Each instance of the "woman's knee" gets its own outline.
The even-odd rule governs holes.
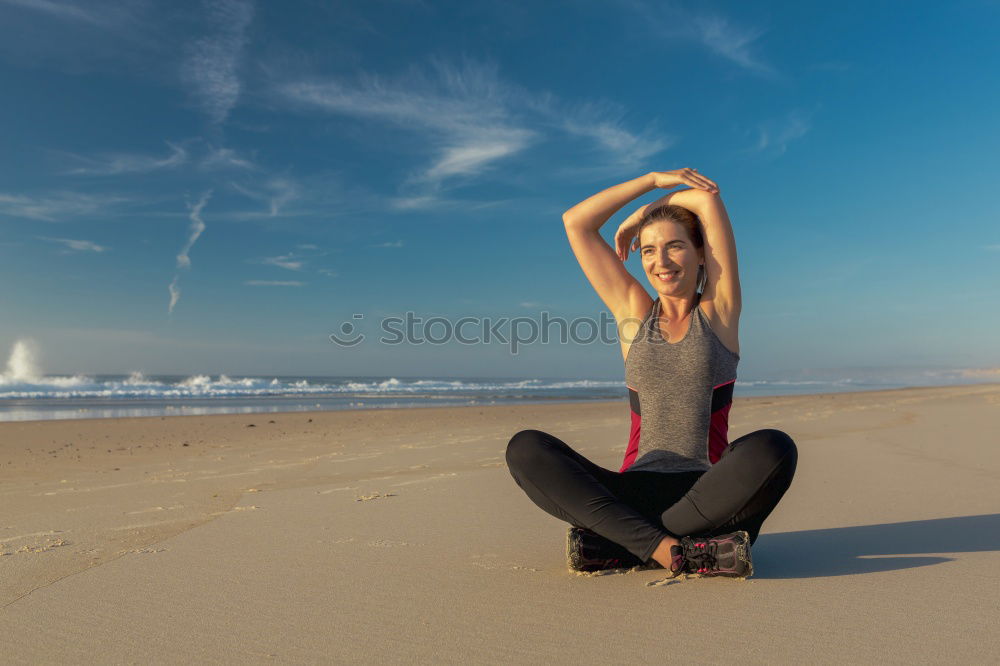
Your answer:
[[[507,464],[510,469],[525,469],[531,467],[545,447],[544,441],[547,436],[543,431],[528,429],[517,432],[510,440],[507,446],[505,456]]]
[[[762,429],[749,434],[734,444],[738,444],[740,448],[746,447],[745,455],[752,455],[755,459],[767,461],[775,466],[785,466],[794,468],[797,460],[797,446],[788,434],[776,429]]]

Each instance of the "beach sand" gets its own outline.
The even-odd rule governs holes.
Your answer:
[[[585,576],[566,570],[565,524],[536,508],[511,478],[504,459],[506,443],[521,428],[545,429],[608,470],[620,468],[628,431],[628,403],[618,402],[0,423],[0,636],[7,662],[121,662],[603,663],[693,661],[701,663],[996,663],[1000,658],[1000,436],[1000,384],[806,396],[737,398],[731,413],[730,438],[771,426],[789,433],[800,448],[797,475],[753,548],[755,575],[747,580],[666,577],[661,569]]]

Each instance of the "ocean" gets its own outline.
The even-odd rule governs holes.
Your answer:
[[[627,400],[627,390],[622,380],[519,378],[369,377],[180,375],[112,375],[34,376],[10,373],[0,374],[0,421],[218,414],[231,413],[303,412],[321,410],[400,408],[427,406],[459,406],[601,400]],[[971,369],[945,370],[910,370],[889,373],[870,370],[828,372],[826,377],[804,372],[794,377],[760,379],[738,378],[734,392],[735,397],[810,394],[998,381],[997,372]]]

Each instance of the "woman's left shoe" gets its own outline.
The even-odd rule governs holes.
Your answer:
[[[753,568],[750,553],[750,543],[747,531],[738,531],[734,533],[710,537],[682,537],[680,546],[671,546],[672,563],[670,569],[673,578],[683,573],[709,577],[718,576],[741,578],[748,578],[753,574]]]
[[[567,558],[569,568],[574,571],[590,572],[613,569],[627,569],[641,566],[645,568],[664,568],[652,559],[650,563],[644,563],[636,556],[622,546],[588,529],[577,527],[572,527],[568,529],[567,540]]]

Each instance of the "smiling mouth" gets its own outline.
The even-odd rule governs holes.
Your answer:
[[[666,282],[670,282],[674,281],[679,273],[679,271],[667,271],[654,274],[659,280]]]

